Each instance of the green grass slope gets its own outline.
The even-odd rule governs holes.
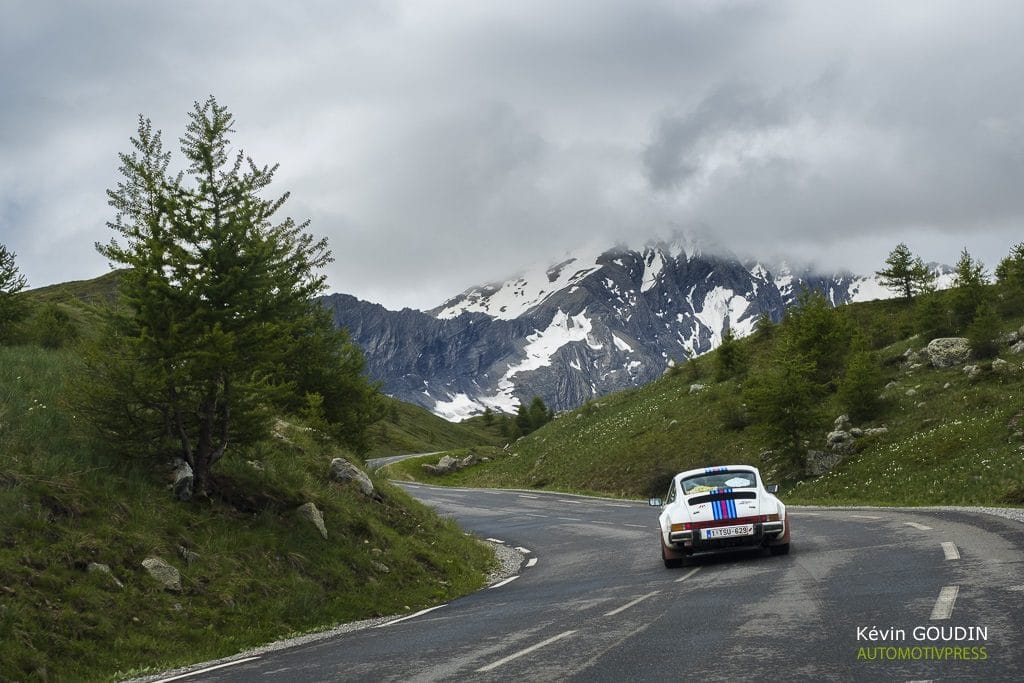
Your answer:
[[[384,417],[369,429],[370,447],[367,457],[379,457],[402,454],[443,451],[476,446],[497,445],[505,442],[496,429],[485,425],[478,420],[459,423],[450,422],[420,407],[389,397],[383,397],[385,404]]]
[[[987,369],[978,377],[970,380],[960,367],[941,369],[901,362],[906,349],[920,350],[927,341],[910,337],[912,309],[896,301],[851,305],[846,315],[877,342],[888,345],[878,351],[890,388],[885,390],[885,408],[878,418],[857,427],[886,427],[888,432],[856,440],[856,451],[826,475],[782,482],[786,500],[803,503],[909,505],[926,504],[1024,505],[1024,356],[1002,349],[1012,371],[1003,375]],[[537,488],[633,497],[660,495],[672,474],[685,469],[716,464],[747,463],[760,467],[767,478],[777,478],[781,469],[767,450],[764,432],[745,418],[741,377],[715,383],[712,377],[713,354],[643,387],[609,395],[562,416],[536,432],[520,440],[500,456],[443,478],[424,473],[420,462],[410,461],[391,467],[394,476],[457,485]],[[833,420],[844,411],[833,393],[820,405],[820,426],[806,446],[823,451]],[[773,341],[755,336],[741,342],[753,367],[768,356]],[[1003,321],[1006,332],[1020,327],[1021,319]],[[706,384],[704,390],[691,392],[692,384]]]
[[[31,346],[0,349],[0,680],[109,680],[118,674],[152,671],[222,656],[274,639],[356,619],[415,610],[479,588],[493,559],[490,550],[383,480],[376,479],[380,500],[365,497],[354,485],[333,483],[327,477],[330,458],[340,455],[359,461],[301,428],[279,425],[278,436],[225,460],[216,472],[217,495],[183,504],[172,499],[166,464],[115,459],[81,433],[76,417],[63,401],[73,351],[50,351]],[[183,591],[169,593],[150,578],[141,563],[158,555],[181,571]],[[329,534],[325,540],[295,509],[311,501],[323,512]],[[113,576],[89,570],[92,563],[109,565]]]

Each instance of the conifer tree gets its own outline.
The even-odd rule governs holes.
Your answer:
[[[10,337],[12,326],[24,318],[28,310],[25,304],[17,295],[27,284],[26,278],[20,273],[15,261],[16,254],[8,250],[4,244],[0,244],[0,342]]]
[[[1018,243],[1012,249],[1009,255],[1000,261],[995,271],[995,275],[999,286],[1001,302],[1000,307],[1007,315],[1014,315],[1024,311],[1024,243]]]
[[[899,243],[890,253],[885,262],[888,267],[875,273],[882,279],[883,285],[902,294],[905,299],[909,301],[918,293],[930,290],[934,284],[935,276],[919,256],[913,256],[905,243]]]
[[[950,302],[954,323],[961,330],[965,330],[973,320],[976,312],[986,297],[986,286],[989,281],[982,262],[973,258],[965,247],[954,269],[955,275],[953,286],[949,293]]]
[[[275,218],[289,194],[266,200],[262,195],[273,180],[277,166],[258,166],[241,152],[231,152],[234,117],[212,97],[194,106],[180,147],[188,170],[175,174],[170,171],[171,152],[163,149],[160,133],[141,115],[132,153],[120,154],[122,179],[107,195],[116,215],[109,225],[120,237],[96,248],[114,264],[127,269],[121,281],[122,308],[110,313],[102,347],[88,367],[98,390],[86,396],[85,404],[100,427],[114,438],[129,434],[159,442],[192,465],[197,493],[206,491],[211,468],[225,455],[230,445],[252,440],[267,432],[266,410],[269,406],[289,404],[300,409],[309,393],[321,395],[325,414],[350,423],[353,439],[358,441],[370,413],[372,390],[361,376],[362,357],[311,298],[322,290],[325,278],[317,272],[331,259],[325,240],[316,240],[306,232],[308,224]]]
[[[966,335],[973,355],[978,358],[985,359],[992,358],[998,355],[999,349],[998,337],[1000,330],[1000,318],[992,302],[984,301],[979,306],[973,317],[973,321],[967,329]]]

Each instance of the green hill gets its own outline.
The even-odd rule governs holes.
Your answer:
[[[68,400],[78,360],[75,339],[91,334],[95,320],[90,304],[116,297],[117,273],[94,279],[24,292],[33,310],[16,334],[21,345],[0,347],[0,599],[0,680],[106,680],[220,657],[276,639],[363,618],[407,612],[443,602],[481,587],[494,558],[491,550],[381,478],[372,477],[376,492],[368,497],[355,484],[334,482],[329,474],[331,460],[340,456],[363,468],[363,461],[291,417],[279,419],[271,437],[234,452],[216,467],[211,495],[182,504],[171,493],[169,463],[115,456],[83,426]],[[372,429],[373,454],[427,451],[495,441],[497,437],[484,429],[448,423],[419,408],[387,399],[386,419]],[[180,571],[181,589],[165,590],[142,565],[156,556]],[[322,512],[328,535],[325,539],[299,509],[311,502]]]
[[[936,370],[917,356],[908,362],[905,351],[920,352],[928,340],[912,336],[915,308],[899,301],[879,301],[845,307],[837,313],[877,347],[874,356],[883,384],[881,410],[874,418],[856,423],[856,427],[886,429],[855,440],[852,451],[830,473],[794,475],[780,456],[771,452],[766,426],[752,417],[745,388],[778,361],[779,327],[738,342],[747,370],[717,381],[718,353],[705,356],[644,387],[612,394],[558,417],[554,422],[515,443],[503,456],[444,477],[426,475],[416,460],[390,467],[392,476],[463,485],[537,488],[633,497],[660,495],[670,476],[680,470],[716,464],[747,463],[759,466],[767,477],[781,481],[787,501],[830,504],[979,504],[1024,505],[1024,367],[1024,356],[1002,346],[1003,372],[993,371],[991,360],[978,363],[979,375],[970,378],[960,366]],[[826,435],[834,429],[833,421],[847,410],[831,385],[814,408],[814,423],[806,438],[805,449],[827,452]],[[1020,328],[1020,316],[1001,319],[1002,334]]]

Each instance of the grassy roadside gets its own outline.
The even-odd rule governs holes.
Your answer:
[[[219,495],[185,504],[175,501],[168,490],[167,467],[159,463],[116,460],[82,434],[62,398],[72,352],[16,347],[0,349],[0,580],[0,680],[107,680],[219,657],[278,638],[328,627],[337,623],[422,608],[480,588],[493,557],[490,550],[380,478],[375,480],[380,500],[365,497],[354,485],[330,482],[327,475],[330,458],[341,456],[360,461],[303,429],[284,427],[279,436],[225,461],[217,473]],[[182,591],[166,591],[144,571],[142,560],[158,555],[182,572]],[[329,535],[326,540],[295,509],[311,501],[323,512]],[[89,570],[90,563],[106,564],[113,576]]]

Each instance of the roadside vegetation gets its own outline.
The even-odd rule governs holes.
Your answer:
[[[381,479],[337,476],[336,463],[363,470],[366,453],[391,454],[409,448],[432,450],[497,438],[486,430],[439,424],[382,397],[364,375],[362,356],[312,299],[324,281],[316,272],[330,253],[291,219],[270,221],[288,195],[269,202],[260,197],[276,167],[260,167],[227,149],[233,118],[212,98],[196,105],[182,144],[192,178],[174,173],[149,121],[141,118],[132,153],[121,156],[123,180],[109,195],[117,217],[110,224],[120,238],[100,250],[122,269],[101,278],[29,291],[13,254],[0,244],[0,599],[0,680],[108,680],[220,657],[290,635],[320,630],[343,622],[416,610],[480,589],[493,562],[492,550]]]
[[[660,495],[672,474],[687,468],[738,462],[754,464],[770,479],[781,482],[786,500],[799,503],[907,505],[933,504],[1024,505],[1024,353],[1011,350],[1024,320],[1024,246],[1018,245],[997,268],[995,283],[965,249],[956,267],[956,287],[933,292],[916,256],[897,253],[890,259],[906,265],[911,284],[894,272],[892,286],[910,297],[831,308],[822,298],[808,294],[778,325],[764,319],[753,336],[740,340],[728,338],[717,351],[669,369],[660,381],[607,396],[567,413],[484,462],[443,477],[426,473],[421,462],[408,461],[390,469],[398,477],[461,485],[536,488],[631,497]],[[973,358],[952,367],[932,368],[922,350],[932,338],[958,335],[967,337]],[[864,434],[835,450],[827,441],[842,414]],[[840,461],[828,471],[817,470],[807,456],[814,458]]]

